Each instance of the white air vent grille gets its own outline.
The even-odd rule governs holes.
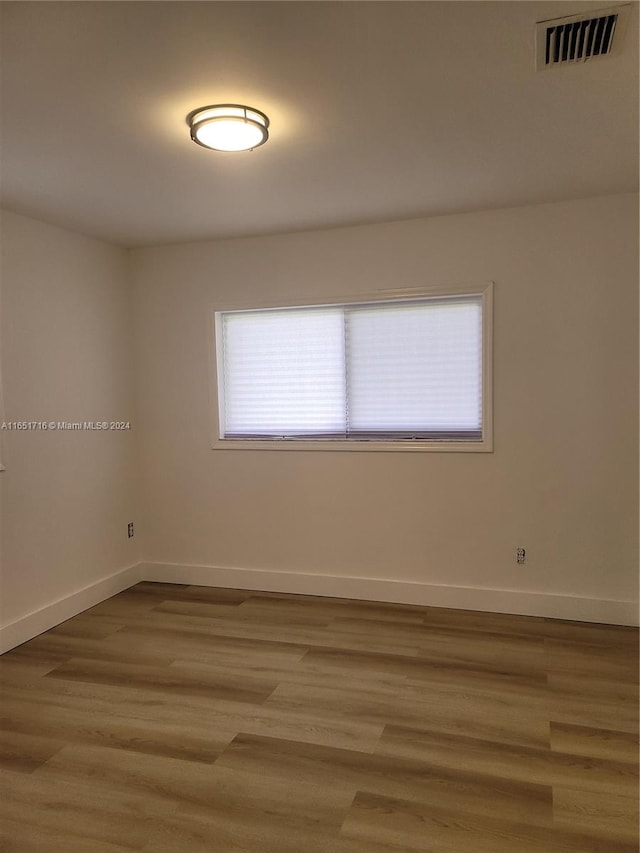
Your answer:
[[[540,22],[537,24],[536,41],[537,69],[541,69],[582,62],[609,55],[620,45],[629,5],[589,13]]]

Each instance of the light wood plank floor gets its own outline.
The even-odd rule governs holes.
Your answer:
[[[638,631],[627,628],[473,612],[161,584],[141,583],[2,656],[1,850],[24,853],[346,853],[638,853]]]

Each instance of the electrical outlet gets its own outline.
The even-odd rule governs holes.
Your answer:
[[[518,548],[516,551],[516,562],[519,564],[524,564],[526,559],[526,552],[524,548]]]
[[[127,528],[128,538],[132,538],[134,535],[134,522],[129,522]]]

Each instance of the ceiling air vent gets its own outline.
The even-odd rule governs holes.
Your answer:
[[[623,31],[630,7],[626,5],[572,16],[539,22],[536,26],[536,66],[538,70],[591,60],[618,52],[622,39]]]

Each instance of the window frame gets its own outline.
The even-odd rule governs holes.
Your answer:
[[[270,301],[260,300],[235,300],[231,303],[214,303],[208,313],[209,331],[209,346],[208,351],[211,427],[211,449],[218,450],[322,451],[365,452],[493,452],[493,281],[479,284],[378,291],[353,295],[318,298],[297,296]],[[226,312],[293,308],[310,306],[336,306],[356,304],[463,296],[480,296],[482,300],[482,382],[483,424],[482,439],[470,440],[343,438],[225,438],[221,434],[223,404],[221,379],[223,370],[221,322],[220,315]]]

